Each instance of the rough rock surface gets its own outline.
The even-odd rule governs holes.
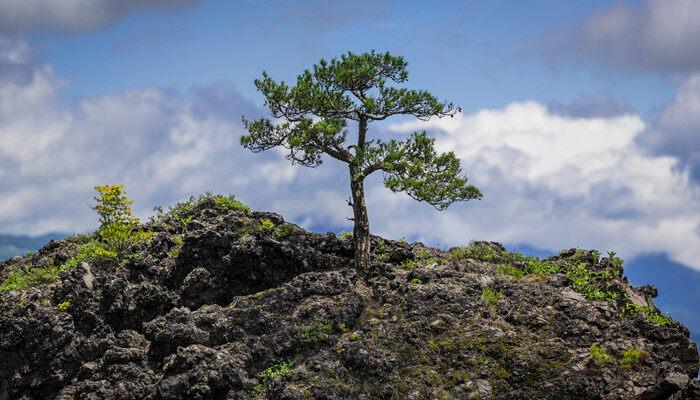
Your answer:
[[[219,212],[204,201],[186,226],[167,220],[146,225],[157,235],[123,266],[108,262],[85,264],[61,274],[61,281],[0,294],[0,400],[19,399],[403,399],[700,399],[700,384],[692,380],[698,373],[698,351],[686,328],[676,323],[656,325],[641,315],[624,318],[613,302],[588,300],[573,289],[567,277],[558,273],[542,278],[517,278],[497,273],[497,265],[485,261],[450,259],[443,251],[374,237],[375,259],[369,272],[360,273],[349,267],[352,257],[351,241],[331,234],[314,234],[285,223],[280,216],[268,213]],[[62,263],[74,255],[78,246],[69,240],[51,242],[35,255],[14,258],[0,265],[0,281],[14,270],[42,262]],[[625,348],[643,348],[648,356],[632,367],[613,362],[598,367],[588,351],[593,343],[604,348],[617,360]],[[656,295],[653,287],[634,289],[620,279],[636,302]],[[493,305],[481,298],[486,287],[502,294]],[[263,218],[287,229],[260,228]],[[56,307],[65,301],[71,304],[65,312]],[[412,259],[415,267],[405,268]]]

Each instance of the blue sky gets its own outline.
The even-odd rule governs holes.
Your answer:
[[[291,166],[279,152],[253,155],[238,146],[242,115],[261,115],[263,100],[251,83],[265,69],[276,79],[290,80],[320,59],[374,49],[404,56],[409,63],[409,86],[426,89],[463,107],[454,119],[419,122],[403,119],[371,126],[370,134],[400,136],[423,128],[436,137],[439,149],[456,151],[470,179],[486,194],[482,201],[456,204],[443,213],[382,188],[380,176],[371,177],[366,187],[373,232],[390,237],[405,237],[438,245],[454,245],[473,239],[488,239],[554,251],[572,246],[616,251],[629,260],[640,260],[639,271],[647,271],[649,263],[665,259],[658,276],[685,268],[692,274],[700,270],[700,21],[700,2],[687,0],[597,1],[344,1],[83,0],[11,0],[0,2],[0,215],[0,234],[31,234],[86,231],[97,224],[90,207],[95,184],[125,183],[142,218],[157,205],[166,205],[205,191],[233,193],[257,209],[278,211],[290,220],[318,231],[348,229],[346,169],[330,161],[315,171]],[[696,315],[689,304],[700,297],[697,290],[680,307],[679,315]]]
[[[424,128],[437,137],[440,148],[457,151],[469,176],[487,194],[483,202],[456,205],[444,215],[381,188],[379,177],[370,181],[369,204],[392,204],[392,211],[374,217],[376,233],[451,243],[481,237],[551,249],[576,246],[613,248],[630,257],[650,253],[667,253],[673,260],[700,270],[700,229],[700,142],[697,129],[700,92],[700,29],[694,21],[700,14],[699,3],[687,0],[602,1],[566,2],[547,0],[522,2],[500,1],[439,2],[401,1],[269,1],[157,0],[120,2],[77,0],[59,3],[36,0],[0,2],[0,175],[5,203],[0,208],[0,233],[29,234],[90,229],[95,224],[88,207],[93,185],[114,181],[127,184],[143,216],[156,204],[167,204],[204,190],[233,192],[256,207],[276,210],[305,226],[344,228],[346,181],[342,167],[332,162],[315,172],[289,166],[277,152],[254,157],[238,146],[241,115],[263,114],[262,99],[251,83],[266,69],[275,78],[289,81],[321,58],[375,49],[401,55],[409,62],[410,86],[426,89],[463,107],[456,118],[419,123],[405,119],[373,125],[373,134],[399,136]],[[37,200],[40,195],[59,207]]]
[[[569,53],[557,59],[546,54],[546,48],[592,13],[609,5],[609,1],[572,2],[548,1],[511,2],[503,1],[439,2],[367,2],[356,7],[335,2],[301,2],[261,1],[207,1],[172,13],[154,11],[132,14],[106,29],[77,34],[63,35],[39,30],[29,35],[38,55],[54,64],[59,75],[69,80],[64,96],[92,96],[107,92],[154,85],[182,89],[222,81],[233,82],[237,90],[246,97],[257,100],[251,83],[264,68],[285,79],[293,79],[299,71],[321,58],[333,57],[346,51],[387,50],[404,56],[410,61],[413,85],[428,88],[459,103],[466,112],[488,107],[498,107],[516,100],[571,101],[581,95],[607,95],[649,117],[672,98],[677,84],[672,78],[650,73],[609,70],[591,65],[582,65]]]

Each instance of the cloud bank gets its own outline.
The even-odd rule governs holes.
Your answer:
[[[11,34],[39,30],[70,32],[74,33],[92,30],[107,26],[126,16],[131,13],[151,9],[173,9],[195,4],[199,0],[59,0],[0,0],[0,33]]]
[[[286,218],[309,227],[347,227],[351,211],[345,204],[348,188],[347,169],[331,160],[316,170],[290,166],[281,153],[250,154],[238,145],[242,114],[254,116],[261,110],[239,95],[231,84],[222,83],[183,92],[151,87],[68,101],[60,95],[65,82],[48,65],[31,63],[20,42],[0,50],[0,107],[0,233],[39,234],[51,231],[82,231],[95,227],[96,217],[90,209],[95,184],[125,183],[141,217],[148,216],[153,206],[170,204],[206,190],[236,194],[255,208],[281,212]],[[387,126],[373,126],[374,132],[401,136],[415,129],[428,129],[437,136],[440,149],[456,151],[470,177],[487,195],[483,201],[458,204],[441,213],[404,195],[391,193],[381,185],[381,176],[372,176],[367,185],[369,209],[374,232],[396,238],[403,237],[453,245],[473,239],[489,239],[553,249],[577,246],[618,250],[625,258],[648,252],[667,252],[674,260],[700,269],[700,195],[680,157],[648,154],[638,143],[647,128],[639,117],[630,113],[607,116],[578,116],[552,111],[548,106],[534,102],[520,102],[497,108],[426,123],[409,122]]]
[[[690,180],[687,170],[679,169],[679,158],[650,155],[635,143],[646,127],[638,116],[630,114],[612,117],[577,118],[551,113],[544,105],[534,102],[511,103],[503,109],[485,110],[472,114],[424,123],[404,123],[392,126],[393,131],[427,129],[437,134],[439,143],[443,150],[454,150],[461,159],[472,180],[486,193],[481,204],[458,206],[438,218],[445,222],[440,231],[430,234],[435,238],[462,239],[466,236],[498,240],[511,243],[526,240],[530,245],[552,249],[576,246],[617,250],[628,256],[649,252],[667,252],[677,261],[700,269],[700,189]]]
[[[693,0],[647,0],[637,5],[621,3],[603,9],[589,16],[573,35],[574,45],[584,56],[592,56],[604,63],[640,69],[660,70],[674,72],[686,72],[700,69],[700,2]]]

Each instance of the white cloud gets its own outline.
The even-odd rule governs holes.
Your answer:
[[[672,102],[666,106],[658,120],[640,137],[640,143],[654,152],[660,154],[667,154],[679,157],[685,166],[690,168],[694,179],[700,183],[700,72],[692,75],[681,84]]]
[[[280,212],[289,219],[311,228],[349,226],[347,204],[348,180],[346,168],[331,160],[316,170],[290,165],[279,152],[252,154],[238,145],[241,113],[251,116],[260,112],[226,83],[182,93],[150,87],[69,102],[61,97],[62,81],[49,66],[27,64],[23,79],[0,79],[0,232],[40,234],[49,231],[81,231],[94,227],[96,219],[90,208],[95,184],[125,183],[141,216],[147,216],[154,205],[166,205],[204,191],[233,193],[256,208]],[[371,176],[367,184],[370,217],[374,232],[396,238],[404,236],[436,243],[458,244],[471,239],[487,239],[513,243],[523,242],[549,249],[577,246],[616,250],[628,257],[645,252],[668,252],[675,260],[700,269],[700,194],[675,157],[647,155],[636,143],[646,127],[639,117],[630,114],[601,117],[575,117],[556,114],[540,103],[526,102],[447,119],[392,125],[394,133],[425,127],[437,134],[440,149],[456,151],[473,181],[486,193],[483,201],[457,204],[443,213],[381,187],[381,175]]]
[[[498,240],[511,243],[524,242],[544,248],[584,247],[617,250],[629,257],[646,252],[668,252],[675,260],[700,269],[700,190],[689,178],[688,172],[678,168],[678,158],[648,155],[635,142],[645,127],[639,117],[631,115],[603,118],[573,118],[550,113],[546,106],[533,102],[511,103],[505,108],[424,123],[411,122],[391,126],[393,131],[402,132],[423,128],[429,129],[439,135],[438,143],[443,150],[454,150],[461,159],[472,181],[486,193],[483,201],[453,207],[441,215],[425,211],[419,216],[408,217],[408,212],[387,217],[401,222],[389,230],[394,234],[408,231],[427,240],[464,241],[467,237]],[[420,221],[431,216],[440,220],[428,227]],[[394,208],[414,208],[406,203]]]
[[[647,0],[637,5],[621,3],[605,8],[589,16],[574,34],[575,45],[587,55],[595,55],[601,62],[614,63],[634,68],[644,68],[668,71],[690,71],[700,69],[700,2],[693,0]]]
[[[149,9],[172,9],[196,3],[199,0],[53,0],[0,0],[0,33],[15,33],[36,30],[54,30],[72,32],[80,32],[104,27],[120,19],[133,12]]]

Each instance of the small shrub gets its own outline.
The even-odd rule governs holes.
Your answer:
[[[506,264],[518,262],[525,262],[530,258],[519,252],[515,252],[501,251],[485,243],[474,242],[472,241],[468,246],[462,247],[457,247],[450,249],[450,255],[455,260],[462,260],[471,259],[479,261],[495,263],[502,263]]]
[[[414,285],[418,285],[423,283],[422,279],[417,277],[411,279],[409,283]]]
[[[333,324],[318,321],[311,324],[307,326],[302,329],[297,333],[297,337],[302,343],[309,344],[324,341],[328,339],[333,332]]]
[[[509,264],[499,264],[496,270],[498,274],[504,275],[508,275],[512,276],[516,278],[521,278],[526,275],[526,271],[521,268],[515,267]]]
[[[134,200],[129,199],[123,185],[103,185],[95,187],[99,194],[95,199],[97,203],[93,208],[100,216],[100,221],[101,225],[115,224],[134,225],[139,223],[138,219],[133,214],[131,206]]]
[[[406,270],[412,270],[416,268],[420,264],[415,260],[405,260],[400,264],[400,268]]]
[[[592,344],[589,350],[590,356],[591,358],[597,366],[601,367],[607,364],[614,362],[614,358],[608,354],[605,349],[595,344]]]
[[[67,270],[75,268],[83,262],[93,262],[101,260],[117,259],[118,255],[115,251],[110,249],[107,245],[97,240],[92,241],[80,246],[76,255],[68,260],[63,265],[59,266],[59,270]]]
[[[660,313],[654,305],[643,307],[645,306],[640,306],[630,303],[626,303],[623,307],[622,311],[624,315],[629,316],[635,316],[641,313],[651,322],[657,325],[661,325],[661,326],[670,324],[674,322],[671,318]]]
[[[244,203],[240,201],[235,199],[235,196],[231,195],[226,196],[222,195],[217,195],[213,197],[218,210],[227,212],[230,211],[241,211],[247,214],[251,213],[252,209]]]
[[[349,231],[345,231],[338,234],[338,238],[342,240],[347,240],[349,241],[353,239],[353,232]]]
[[[621,258],[616,256],[616,252],[612,251],[608,251],[608,257],[615,267],[620,268],[621,268],[625,261]]]
[[[358,341],[362,338],[360,333],[358,332],[354,332],[349,336],[349,340],[352,342]]]
[[[494,290],[490,288],[483,288],[482,293],[482,301],[483,301],[488,304],[492,305],[496,305],[502,297],[502,295],[503,295],[501,290]]]
[[[294,363],[293,359],[292,360],[284,361],[274,364],[263,371],[259,374],[258,379],[259,383],[254,387],[254,392],[258,394],[264,394],[267,390],[269,382],[276,379],[280,378],[290,372]]]
[[[174,244],[174,246],[169,249],[168,253],[171,258],[177,258],[179,255],[182,249],[183,243],[184,241],[182,236],[181,235],[177,235],[172,238],[172,240]]]
[[[294,233],[296,229],[294,225],[290,224],[281,224],[276,227],[274,232],[277,237],[282,239],[286,238],[290,236]]]
[[[276,225],[269,219],[265,218],[261,220],[260,220],[258,228],[259,231],[270,231],[274,229]]]
[[[649,358],[649,354],[644,350],[640,348],[633,347],[627,349],[622,352],[622,357],[619,364],[623,367],[630,367],[634,365],[638,364]]]
[[[57,305],[57,310],[63,312],[67,312],[71,305],[69,301],[65,301]]]
[[[100,239],[108,248],[120,255],[125,255],[135,246],[148,242],[156,233],[138,230],[134,225],[113,222],[101,226],[97,232]]]
[[[605,270],[596,272],[590,271],[585,263],[581,262],[576,264],[567,271],[567,276],[571,282],[573,289],[582,294],[589,300],[618,300],[621,296],[620,292],[612,284],[613,273],[609,270]]]
[[[173,206],[169,206],[167,212],[163,210],[163,208],[159,206],[154,208],[155,214],[150,220],[155,221],[170,219],[176,221],[185,227],[192,221],[194,210],[203,200],[213,196],[209,191],[199,196],[192,196],[188,199],[177,203]]]

